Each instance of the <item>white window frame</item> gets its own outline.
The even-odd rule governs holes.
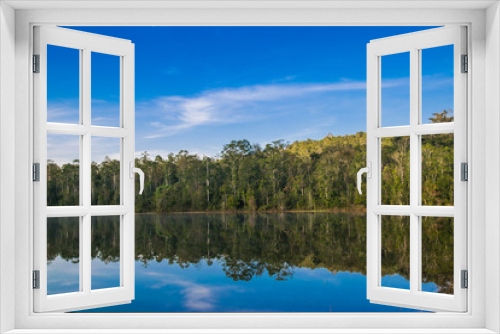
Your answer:
[[[411,328],[420,328],[422,333],[451,332],[462,328],[464,333],[487,333],[500,331],[500,264],[498,260],[500,237],[499,221],[500,179],[498,168],[500,161],[499,109],[500,105],[500,15],[497,2],[449,1],[421,2],[409,1],[394,3],[371,1],[369,7],[363,7],[367,3],[342,1],[326,3],[299,1],[295,2],[249,4],[241,3],[226,6],[216,1],[210,1],[203,4],[186,4],[184,9],[175,8],[176,3],[152,4],[148,1],[132,5],[144,10],[122,9],[132,2],[79,2],[74,4],[39,1],[35,2],[9,1],[0,4],[0,93],[1,97],[0,108],[0,207],[1,211],[0,242],[1,289],[0,320],[4,320],[1,330],[16,329],[15,333],[25,333],[24,329],[60,329],[65,334],[82,328],[99,334],[99,329],[127,329],[129,333],[144,333],[146,328],[155,329],[167,328],[163,332],[175,332],[175,328],[208,329],[222,329],[226,332],[244,332],[243,328],[254,328],[256,332],[277,332],[284,329],[302,328],[301,332],[324,332],[350,328],[365,333],[386,332],[409,333]],[[32,27],[37,24],[78,25],[328,25],[404,25],[427,26],[465,24],[469,29],[469,43],[468,110],[468,148],[470,167],[468,197],[469,241],[468,245],[469,261],[468,313],[405,314],[372,314],[368,313],[254,314],[33,314],[33,294],[31,288],[33,213],[31,171],[33,121],[32,116],[32,76],[29,72],[32,50]],[[9,211],[9,195],[15,187],[15,212]],[[15,184],[7,173],[14,170],[7,160],[15,158]],[[5,222],[9,217],[15,217],[15,227]],[[107,6],[115,6],[115,10],[102,10]],[[15,133],[5,128],[9,126],[15,127]],[[164,6],[147,10],[147,6]],[[129,330],[142,325],[142,330]],[[20,8],[14,12],[9,5]],[[491,173],[486,183],[486,171]],[[8,191],[3,185],[13,186]],[[15,100],[9,97],[9,93],[15,95]]]
[[[57,27],[37,26],[34,29],[34,53],[39,56],[39,73],[33,76],[34,90],[34,162],[39,163],[39,181],[33,184],[34,216],[34,269],[39,271],[39,289],[34,289],[34,312],[69,311],[128,303],[134,298],[135,284],[135,221],[134,182],[132,169],[135,163],[135,151],[134,44],[127,40],[109,37]],[[80,119],[78,124],[70,124],[47,122],[47,44],[78,50],[80,70],[79,80],[80,86]],[[47,295],[47,218],[55,217],[79,217],[79,288],[77,292]],[[47,134],[60,134],[78,136],[80,142],[79,153],[80,169],[79,206],[47,206],[47,158]],[[120,221],[119,225],[120,255],[119,286],[111,288],[93,290],[91,286],[91,218],[101,216],[118,216]],[[93,51],[119,57],[119,87],[120,94],[119,127],[93,126],[91,120],[91,72]],[[119,139],[120,183],[120,203],[116,205],[91,205],[91,143],[94,136]]]
[[[373,40],[367,45],[367,161],[371,169],[371,176],[367,180],[367,297],[372,302],[428,310],[443,310],[463,312],[467,309],[467,290],[461,287],[461,270],[467,270],[467,205],[467,183],[461,180],[461,163],[467,163],[466,121],[467,109],[467,73],[462,73],[461,62],[462,55],[467,55],[466,26],[449,26]],[[454,122],[435,124],[425,124],[421,114],[422,88],[422,50],[447,45],[453,45],[452,66],[454,74]],[[422,219],[426,217],[452,217],[454,234],[453,254],[454,291],[453,295],[426,292],[422,291]],[[422,186],[421,135],[452,133],[454,140],[454,206],[422,206]],[[382,261],[381,257],[382,243],[382,216],[401,215],[409,218],[409,257],[410,285],[408,290],[381,286]],[[404,53],[409,52],[410,83],[409,88],[409,125],[383,127],[382,90],[383,56]],[[383,205],[382,200],[382,159],[381,138],[397,137],[408,136],[410,144],[410,182],[409,205]]]

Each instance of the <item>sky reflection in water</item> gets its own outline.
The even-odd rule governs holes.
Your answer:
[[[136,298],[129,304],[88,310],[87,312],[405,312],[414,310],[371,304],[366,298],[366,224],[364,215],[324,213],[318,214],[252,215],[248,214],[172,215],[136,215]],[[78,289],[78,261],[65,261],[57,254],[55,242],[63,239],[56,236],[49,236],[52,253],[49,252],[48,285],[49,294],[74,291]],[[115,270],[106,270],[118,266],[120,262],[102,261],[99,257],[109,259],[114,250],[102,248],[93,257],[92,267],[97,271],[92,274],[92,286],[114,286],[117,278]],[[406,287],[409,281],[397,272],[383,277],[394,286]],[[439,286],[432,282],[424,284],[427,291],[437,291]]]

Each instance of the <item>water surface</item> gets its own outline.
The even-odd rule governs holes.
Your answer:
[[[129,304],[90,310],[92,312],[400,312],[413,310],[372,304],[366,298],[366,222],[364,214],[333,213],[283,213],[279,214],[136,214],[136,298]],[[69,287],[60,285],[66,275],[73,278],[78,270],[78,254],[71,255],[67,246],[79,233],[66,233],[64,239],[54,231],[61,230],[53,227],[49,236],[49,293],[58,293],[78,290],[78,279]],[[92,275],[92,286],[108,286],[116,277],[116,266],[119,262],[119,242],[94,242],[94,238],[101,240],[104,233],[111,240],[114,234],[104,218],[93,231],[92,267],[99,271],[100,275]],[[396,287],[408,286],[408,272],[397,256],[387,256],[382,279]],[[424,278],[425,291],[441,292],[449,287],[449,281],[443,274]],[[404,228],[398,229],[397,224],[391,231],[394,240],[404,233]],[[403,242],[395,246],[395,255],[410,244]]]

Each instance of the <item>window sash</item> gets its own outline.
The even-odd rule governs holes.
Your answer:
[[[33,290],[35,312],[71,311],[98,307],[112,304],[127,303],[134,298],[134,251],[135,244],[134,235],[134,179],[129,177],[129,162],[134,162],[134,45],[129,41],[67,29],[38,26],[34,28],[34,54],[40,54],[40,72],[34,75],[34,161],[40,163],[40,182],[34,183],[34,270],[40,270],[40,289]],[[64,124],[47,122],[47,45],[53,45],[80,50],[80,124]],[[47,295],[47,221],[48,217],[79,217],[79,292],[52,295]],[[47,207],[47,135],[50,133],[76,135],[80,136],[80,178],[80,206]],[[120,286],[115,288],[91,290],[91,217],[107,215],[120,215]],[[116,128],[95,126],[91,125],[91,52],[105,53],[120,57],[120,127]],[[108,206],[91,206],[91,139],[93,135],[120,138],[120,205]]]
[[[466,35],[466,27],[455,26],[434,29],[371,41],[367,48],[367,161],[373,165],[372,177],[367,180],[367,296],[372,302],[390,305],[427,310],[440,310],[466,312],[467,308],[467,289],[460,289],[461,270],[467,268],[467,182],[460,182],[460,164],[467,161],[467,128],[466,123],[467,97],[467,75],[461,74],[461,54],[467,54],[465,39]],[[421,112],[420,108],[421,80],[421,49],[431,48],[454,44],[454,122],[437,124],[420,124]],[[422,281],[421,216],[454,217],[454,296],[420,291]],[[421,135],[454,133],[454,206],[450,207],[421,206]],[[381,216],[386,215],[401,215],[410,217],[410,290],[381,287],[381,233]],[[403,52],[410,52],[410,125],[398,127],[381,127],[381,56]],[[403,206],[381,205],[381,137],[410,136],[410,205]]]

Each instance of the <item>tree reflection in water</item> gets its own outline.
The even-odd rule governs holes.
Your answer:
[[[366,274],[366,222],[364,214],[330,213],[220,214],[136,214],[136,261],[140,261],[145,268],[153,261],[158,262],[166,261],[170,264],[177,264],[182,268],[187,268],[203,261],[209,266],[215,261],[220,262],[227,278],[236,281],[249,281],[258,276],[267,275],[278,281],[286,281],[293,277],[295,268],[324,268],[335,274],[339,271]],[[436,292],[453,293],[453,228],[449,228],[446,219],[434,218],[433,224],[422,224],[423,236],[428,236],[423,242],[425,261],[422,282],[432,282],[438,287]],[[65,224],[64,218],[51,221],[48,231],[48,263],[60,256],[67,261],[78,262],[78,224]],[[405,224],[392,224],[391,229],[384,232],[384,238],[391,241],[391,246],[384,250],[384,262],[383,275],[399,275],[409,280],[408,266],[401,265],[400,255],[409,244],[404,237],[407,233]],[[102,220],[92,232],[92,259],[97,258],[104,262],[119,261],[119,243],[111,242],[113,228],[108,228],[103,216]]]

